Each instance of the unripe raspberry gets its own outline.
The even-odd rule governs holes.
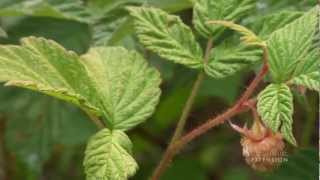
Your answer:
[[[243,136],[241,140],[241,144],[243,149],[242,152],[245,159],[248,165],[249,165],[254,169],[260,171],[265,171],[272,170],[283,162],[285,157],[285,152],[284,150],[285,146],[282,135],[279,133],[275,133],[270,130],[272,129],[266,128],[259,120],[255,120],[253,125],[251,129],[245,128],[247,127],[241,128],[231,123],[232,128],[233,128],[242,134]]]
[[[274,133],[269,130],[268,131],[264,137],[260,139],[253,139],[249,137],[244,136],[241,140],[241,144],[243,148],[243,157],[244,155],[246,161],[253,169],[261,171],[265,171],[270,170],[279,165],[283,160],[285,153],[284,151],[285,145],[283,141],[282,135],[279,133]]]

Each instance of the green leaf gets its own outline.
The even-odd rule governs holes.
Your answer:
[[[22,19],[18,21],[20,22],[6,27],[6,29],[10,37],[4,39],[4,44],[19,44],[20,39],[26,37],[30,36],[43,37],[47,39],[51,39],[57,42],[65,48],[65,49],[74,51],[81,54],[87,52],[90,45],[91,39],[91,35],[90,28],[85,24],[74,21],[64,20],[59,19],[42,17],[43,18],[37,17],[27,17]],[[61,29],[63,26],[64,30],[62,32]]]
[[[249,14],[255,8],[256,4],[256,0],[197,0],[194,6],[193,17],[193,22],[197,31],[203,36],[207,38],[215,36],[215,37],[219,35],[224,29],[221,27],[210,25],[209,26],[208,21],[213,20],[237,21],[241,19],[245,16]]]
[[[282,134],[287,141],[294,145],[296,145],[295,139],[292,133],[292,125],[293,121],[292,117],[293,113],[293,97],[290,90],[288,86],[284,84],[271,84],[265,88],[258,96],[257,110],[260,115],[262,120],[266,126],[273,130],[274,132],[278,132],[279,128]]]
[[[119,9],[117,9],[111,12],[110,12],[108,16],[100,19],[96,21],[92,28],[93,33],[92,33],[94,45],[97,46],[109,45],[112,40],[114,40],[115,36],[119,34],[120,34],[120,39],[129,34],[133,32],[132,22],[130,27],[130,22],[127,18],[127,14],[119,13]],[[121,30],[125,32],[121,34]],[[126,27],[125,29],[122,27]]]
[[[96,92],[85,68],[76,54],[70,51],[67,51],[62,47],[53,41],[40,38],[29,37],[31,38],[23,38],[21,41],[22,46],[8,45],[0,45],[0,81],[4,82],[7,81],[6,85],[12,85],[26,88],[34,90],[68,101],[96,114],[101,114],[101,113],[98,107],[98,98]]]
[[[295,73],[296,69],[307,61],[310,56],[308,55],[313,49],[313,40],[315,35],[317,22],[317,13],[319,10],[319,6],[306,13],[301,17],[291,23],[280,29],[271,34],[267,42],[268,49],[269,53],[269,60],[268,60],[273,81],[278,83],[287,81],[293,78],[297,73]]]
[[[101,130],[90,139],[86,149],[85,154],[84,164],[87,180],[126,180],[133,175],[134,175],[138,168],[137,164],[131,155],[131,149],[132,145],[130,140],[125,133],[117,130],[111,131],[107,129]]]
[[[104,112],[108,125],[111,125],[113,128],[125,130],[131,128],[145,120],[152,114],[158,102],[160,94],[159,83],[160,85],[160,74],[154,69],[149,67],[144,58],[134,51],[127,51],[126,49],[118,47],[120,48],[92,48],[87,54],[83,56],[85,64],[89,73],[89,75],[93,81],[103,104]]]
[[[320,91],[320,73],[319,69],[320,65],[320,49],[318,48],[312,52],[308,54],[305,61],[300,63],[299,64],[295,70],[293,77],[289,82],[291,84],[302,86],[303,86],[312,90]]]
[[[29,0],[27,1],[23,1],[18,3],[10,4],[6,6],[0,8],[0,16],[29,16],[46,17],[50,17],[62,19],[75,20],[81,22],[87,23],[91,22],[91,15],[89,11],[85,8],[81,0],[57,1],[52,1],[48,2],[47,0]]]
[[[194,36],[190,28],[184,24],[178,16],[171,15],[159,9],[154,8],[136,7],[131,7],[127,9],[129,9],[130,13],[134,19],[135,28],[139,38],[140,42],[148,49],[156,53],[162,57],[177,63],[185,65],[191,68],[200,68],[202,65],[202,51],[200,46],[195,40]]]
[[[205,72],[210,76],[214,78],[224,78],[234,74],[240,71],[261,60],[261,57],[262,51],[257,49],[251,49],[245,46],[232,46],[225,44],[220,46],[219,46],[211,51],[210,58],[210,59],[207,65],[205,65]]]
[[[153,68],[149,67],[145,60],[135,52],[118,47],[108,48],[93,48],[82,58],[70,51],[67,51],[62,47],[53,41],[40,38],[31,37],[22,39],[22,46],[4,45],[0,46],[0,81],[7,81],[6,85],[12,85],[26,88],[41,92],[72,103],[93,114],[104,117],[109,128],[120,129],[127,130],[147,119],[153,112],[158,101],[160,93],[159,85],[160,79],[158,72]]]
[[[312,90],[315,90],[320,92],[320,73],[319,69],[320,65],[320,8],[319,8],[317,21],[317,25],[316,32],[315,32],[309,53],[305,57],[304,61],[298,62],[298,63],[293,73],[292,77],[294,77],[288,82],[291,84],[302,86],[303,86]]]
[[[256,31],[254,32],[258,32],[258,36],[262,39],[264,40],[268,39],[269,35],[275,31],[281,28],[295,20],[300,17],[304,13],[297,11],[290,11],[286,10],[284,11],[283,11],[267,15],[264,15],[255,19],[253,26],[252,24],[252,29]]]

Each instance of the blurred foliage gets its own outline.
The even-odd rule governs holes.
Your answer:
[[[68,49],[84,54],[91,45],[120,45],[129,48],[134,48],[142,52],[148,60],[152,64],[160,70],[163,80],[161,101],[152,117],[145,123],[129,132],[134,145],[134,154],[140,168],[133,179],[142,180],[148,179],[152,170],[160,158],[166,146],[189,93],[196,75],[196,71],[191,71],[179,65],[169,63],[152,53],[142,48],[133,32],[132,21],[123,7],[130,5],[142,5],[159,7],[169,12],[179,15],[187,24],[191,24],[192,10],[192,0],[70,0],[0,0],[0,43],[4,44],[11,43],[17,44],[20,38],[27,36],[41,36],[55,40]],[[43,95],[36,94],[32,92],[15,88],[0,87],[0,125],[5,127],[1,128],[0,139],[0,180],[22,180],[84,179],[83,169],[82,165],[85,142],[97,129],[80,110],[70,105]],[[296,149],[288,148],[289,156],[289,161],[272,173],[257,173],[250,169],[245,163],[241,155],[240,138],[227,125],[223,125],[211,131],[198,140],[191,144],[177,157],[162,179],[167,180],[253,180],[314,179],[318,177],[318,161],[317,146],[318,142],[317,127],[318,94],[308,91],[305,96],[297,93],[294,95],[299,97],[295,102],[295,108],[294,131],[300,147]],[[254,76],[254,69],[222,80],[207,78],[203,84],[190,117],[187,129],[191,129],[205,120],[222,111],[230,105],[246,87],[247,82]],[[299,15],[298,11],[303,11],[315,5],[317,0],[259,0],[255,11],[247,18],[243,19],[242,23],[248,25],[256,31],[260,31],[262,19],[267,15],[284,10],[292,10],[297,11],[293,18]],[[227,31],[217,43],[229,37],[233,32]],[[248,117],[244,115],[238,118],[243,122]],[[199,41],[204,45],[202,37],[198,36]]]

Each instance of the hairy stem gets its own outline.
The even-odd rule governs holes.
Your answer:
[[[205,73],[202,71],[198,73],[198,75],[196,81],[195,81],[190,94],[184,107],[180,118],[177,125],[170,143],[169,146],[173,144],[177,139],[181,137],[182,133],[183,133],[186,122],[191,110],[193,105],[199,89],[202,83],[205,76]],[[207,44],[204,60],[204,63],[207,63],[209,59],[210,51],[212,48],[212,39],[210,39]]]
[[[167,150],[170,149],[181,136],[184,130],[186,122],[191,110],[198,92],[199,88],[202,83],[205,76],[205,73],[202,71],[200,71],[194,84],[192,88],[191,92],[183,109],[182,113],[175,130],[170,143],[168,146]],[[211,50],[213,45],[213,41],[212,38],[210,38],[207,43],[204,59],[204,64],[205,64],[209,61],[210,53]],[[166,153],[165,153],[160,162],[158,166],[159,167],[161,167],[165,158]],[[154,174],[152,178],[153,180],[155,175],[156,177],[159,175]],[[155,174],[157,171],[156,169]]]
[[[171,146],[169,145],[162,159],[159,164],[155,170],[151,179],[154,180],[158,180],[165,170],[169,165],[176,154],[186,145],[193,140],[206,132],[212,128],[218,125],[223,123],[234,116],[248,110],[250,108],[244,104],[249,101],[250,102],[255,101],[254,99],[250,100],[249,99],[252,95],[259,84],[267,73],[268,72],[267,59],[267,49],[263,47],[263,66],[252,82],[250,84],[247,89],[240,98],[235,105],[223,113],[209,120],[203,124],[199,126],[178,140],[174,142]]]

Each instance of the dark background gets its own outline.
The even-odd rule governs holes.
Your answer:
[[[73,50],[81,54],[87,51],[90,46],[97,45],[118,45],[137,50],[144,54],[148,61],[159,69],[163,80],[161,101],[152,117],[144,123],[128,133],[134,144],[134,156],[140,167],[133,180],[144,180],[148,178],[159,160],[169,141],[182,109],[196,76],[196,72],[175,64],[166,61],[144,49],[138,42],[133,32],[132,22],[123,7],[130,4],[144,4],[156,6],[181,16],[185,23],[191,25],[192,15],[192,4],[187,0],[90,0],[84,1],[86,7],[96,14],[99,20],[93,21],[75,6],[70,9],[62,9],[63,5],[73,4],[76,0],[52,0],[47,2],[39,0],[0,0],[0,25],[8,34],[0,39],[0,43],[18,44],[21,37],[30,36],[41,36],[55,40],[68,49]],[[44,180],[85,179],[82,164],[86,140],[98,130],[82,112],[70,105],[46,96],[21,89],[0,86],[0,180],[32,180],[39,179]],[[299,144],[299,148],[293,148],[288,143],[287,148],[289,161],[273,172],[267,173],[258,173],[252,170],[246,165],[241,153],[240,136],[226,124],[213,129],[187,146],[176,158],[162,179],[171,180],[271,180],[310,180],[318,178],[318,109],[318,93],[307,91],[304,96],[295,91],[294,112],[294,134]],[[245,89],[247,85],[254,76],[254,70],[248,70],[222,80],[206,79],[201,88],[194,107],[188,121],[187,130],[192,129],[209,118],[221,112],[232,104]],[[243,24],[249,24],[256,21],[264,15],[287,9],[305,11],[316,4],[316,0],[260,0],[255,11],[251,16],[243,20]],[[41,9],[42,2],[60,10],[65,17],[54,17],[47,8]],[[248,113],[234,119],[240,124],[250,117]],[[205,46],[205,40],[198,37],[200,42]],[[230,36],[230,32],[223,35],[222,39]]]

